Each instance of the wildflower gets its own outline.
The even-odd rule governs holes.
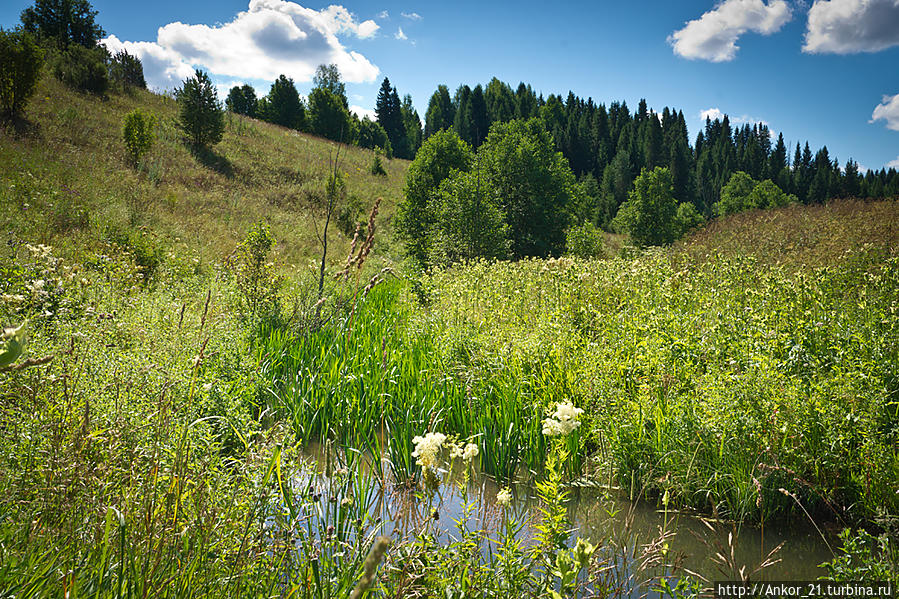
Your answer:
[[[4,294],[0,297],[4,303],[11,304],[15,305],[24,302],[25,298],[24,296],[17,294]]]
[[[550,436],[567,435],[580,426],[579,416],[583,413],[582,409],[575,407],[570,403],[566,402],[557,404],[556,410],[552,416],[543,420],[543,435]]]
[[[479,450],[477,445],[473,443],[468,443],[465,447],[462,456],[463,460],[470,463],[473,459],[479,455]]]
[[[464,449],[461,445],[454,443],[449,443],[449,454],[450,458],[454,460],[458,458],[462,458],[464,454]]]
[[[209,382],[205,384],[202,387],[204,391],[209,392],[212,388],[213,385],[212,382]]]
[[[442,446],[446,440],[446,436],[441,433],[434,432],[426,434],[424,437],[417,436],[412,439],[415,446],[412,457],[416,458],[416,463],[423,468],[427,468],[436,469],[438,465],[438,456]]]
[[[496,504],[499,506],[504,508],[510,506],[512,499],[512,494],[511,490],[507,487],[503,487],[496,495]]]

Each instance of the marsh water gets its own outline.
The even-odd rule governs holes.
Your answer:
[[[633,556],[639,556],[643,547],[665,535],[670,561],[679,559],[683,567],[704,577],[709,581],[737,579],[739,568],[744,567],[747,575],[766,560],[774,548],[781,547],[772,555],[774,563],[751,575],[753,580],[812,580],[825,573],[820,563],[833,559],[834,538],[810,523],[793,522],[786,526],[768,526],[740,525],[711,519],[706,515],[663,510],[655,503],[642,500],[631,501],[623,490],[589,484],[567,485],[567,513],[571,526],[571,547],[578,536],[602,547],[628,548]],[[441,483],[430,491],[389,483],[372,485],[368,497],[362,498],[369,514],[380,522],[381,534],[410,539],[423,534],[429,534],[444,542],[461,538],[460,525],[471,531],[485,531],[497,539],[505,519],[512,518],[521,528],[517,534],[526,544],[534,535],[540,514],[536,486],[523,482],[512,485],[513,497],[511,505],[500,507],[496,500],[500,487],[488,476],[469,471],[465,476],[455,470],[451,473],[441,472]],[[306,456],[317,464],[324,464],[321,447],[312,447]],[[327,480],[319,467],[318,484],[325,484]],[[722,564],[719,553],[729,558],[731,567]]]

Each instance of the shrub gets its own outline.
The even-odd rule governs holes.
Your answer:
[[[249,230],[245,239],[236,249],[228,259],[225,265],[232,271],[241,302],[240,310],[244,319],[249,320],[277,319],[280,315],[279,291],[282,283],[281,278],[274,274],[271,264],[267,262],[268,255],[274,243],[268,225],[260,220]]]
[[[701,226],[705,223],[705,219],[697,210],[694,204],[690,202],[684,202],[679,205],[677,211],[676,218],[679,231],[679,237]]]
[[[142,156],[148,152],[152,145],[155,137],[154,129],[156,121],[155,115],[151,113],[144,113],[139,109],[135,109],[123,118],[123,139],[127,153],[132,164],[136,165]]]
[[[17,115],[23,110],[26,103],[35,90],[43,60],[43,54],[32,35],[20,29],[9,31],[0,30],[0,107],[4,116],[11,117]]]
[[[180,106],[180,114],[176,125],[185,135],[187,142],[196,149],[204,149],[221,141],[224,131],[224,112],[214,86],[206,73],[200,70],[195,70],[195,76],[185,80],[180,88],[175,91],[175,96]]]
[[[601,256],[603,252],[603,239],[601,230],[596,227],[592,222],[586,221],[580,225],[571,227],[566,234],[566,249],[568,254],[583,258],[592,258]]]
[[[71,45],[65,50],[58,54],[54,62],[54,76],[73,90],[101,95],[108,91],[109,85],[108,71],[105,62],[108,55],[103,47],[87,48],[80,45]]]
[[[377,176],[386,176],[387,174],[382,162],[380,152],[376,152],[373,158],[372,163],[370,170],[371,174]]]

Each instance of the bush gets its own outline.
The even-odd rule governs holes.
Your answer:
[[[20,29],[5,31],[0,27],[0,109],[5,117],[11,117],[20,113],[35,90],[43,60],[43,54],[32,35]]]
[[[101,95],[109,89],[109,81],[106,61],[108,54],[103,47],[88,48],[78,45],[72,45],[57,55],[53,68],[55,77],[73,90]]]
[[[595,226],[592,222],[586,221],[580,225],[571,227],[567,232],[566,237],[566,250],[568,254],[583,258],[592,258],[601,256],[603,252],[603,242],[602,231]]]
[[[156,118],[152,113],[145,114],[140,109],[136,109],[124,116],[123,125],[123,139],[127,153],[132,164],[137,165],[141,157],[148,152],[153,143],[155,137],[154,130]]]
[[[705,223],[705,219],[697,210],[694,204],[690,202],[684,202],[678,206],[676,218],[679,231],[678,238],[693,230],[701,226]]]
[[[175,91],[175,96],[180,106],[180,114],[176,126],[185,134],[186,140],[194,149],[204,149],[221,141],[225,129],[223,108],[218,99],[215,88],[206,73],[196,69],[194,77],[189,78],[184,81],[182,87]]]
[[[240,300],[240,310],[244,320],[276,320],[280,317],[281,309],[279,291],[282,284],[281,278],[273,273],[271,264],[267,262],[268,255],[274,243],[269,228],[265,222],[260,221],[250,229],[245,239],[228,259],[226,265],[233,273]]]
[[[382,162],[380,152],[376,152],[373,158],[372,163],[370,170],[372,175],[381,176],[386,176],[387,174]]]

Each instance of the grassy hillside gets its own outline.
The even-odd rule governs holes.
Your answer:
[[[205,260],[218,260],[230,253],[254,222],[263,218],[271,227],[280,259],[292,265],[318,253],[315,224],[323,222],[322,203],[330,156],[336,153],[336,143],[244,117],[227,114],[224,140],[207,156],[191,155],[174,124],[178,109],[174,99],[144,91],[111,95],[105,100],[73,92],[48,75],[44,77],[27,110],[28,125],[0,130],[0,227],[27,239],[60,246],[88,246],[112,233],[145,228],[163,249],[189,253]],[[374,152],[352,147],[341,150],[340,167],[345,175],[347,197],[339,208],[339,223],[331,230],[334,255],[343,259],[356,222],[365,219],[376,198],[383,197],[379,224],[387,227],[400,195],[408,162],[397,159],[383,162],[388,176],[369,174]],[[158,115],[157,141],[137,170],[128,164],[121,138],[122,117],[136,107]],[[379,250],[390,253],[390,248],[382,244]],[[390,235],[378,238],[385,245]]]

